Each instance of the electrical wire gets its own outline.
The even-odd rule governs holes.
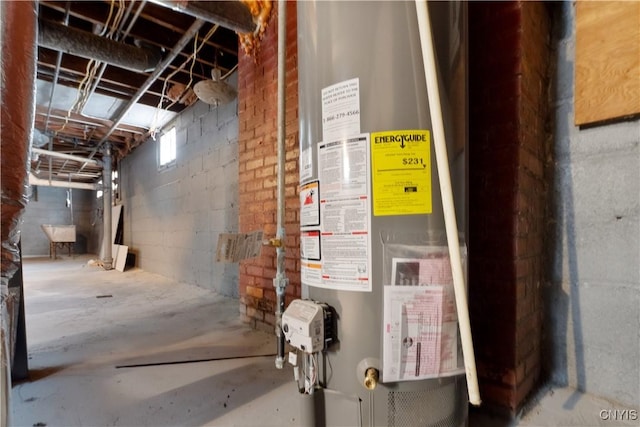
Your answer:
[[[89,86],[89,82],[94,78],[100,63],[91,58],[87,64],[84,77],[79,83],[77,95],[73,105],[67,112],[63,126],[58,132],[64,130],[68,123],[73,111],[79,112],[86,102],[87,90]],[[107,33],[107,37],[111,38],[118,27],[119,24],[124,12],[124,0],[119,0],[119,7],[113,22],[110,24],[115,5],[115,0],[111,0],[109,12],[100,35],[103,36]]]
[[[166,78],[163,85],[163,89],[162,96],[164,97],[165,92],[168,81],[180,71],[182,70],[187,63],[191,60],[192,62],[189,75],[190,77],[189,83],[188,83],[183,91],[183,93],[189,88],[193,81],[193,68],[195,64],[196,57],[199,52],[212,35],[214,34],[218,27],[216,24],[205,36],[199,47],[197,44],[197,35],[194,41],[194,50],[193,54]],[[180,98],[182,95],[181,93],[180,96],[168,106],[166,107],[167,109],[174,105]],[[163,100],[162,97],[159,103],[159,109]]]
[[[198,43],[199,32],[194,39],[194,51],[186,60],[164,79],[163,86],[159,101],[156,108],[150,131],[151,136],[155,139],[155,135],[157,132],[157,125],[159,114],[162,109],[162,104],[166,95],[167,85],[171,78],[179,72],[191,61],[191,65],[189,71],[189,81],[179,96],[170,104],[163,109],[167,110],[177,103],[189,88],[193,82],[193,69],[196,61],[197,55],[207,42],[219,28],[219,25],[215,24],[206,34],[203,38],[199,46]]]
[[[87,69],[88,71],[80,85],[78,95],[72,109],[78,113],[80,113],[88,100],[89,94],[89,90],[101,64],[101,62],[93,59],[88,62]],[[120,29],[125,11],[125,5],[124,0],[119,0],[119,7],[113,22],[109,25],[108,20],[101,34],[104,35],[105,31],[109,29],[105,36],[105,37],[112,40],[119,29]],[[112,8],[113,6],[113,0],[112,1]]]
[[[333,373],[334,373],[329,354],[325,351],[324,353],[323,351],[324,359],[327,363],[329,369],[328,370],[328,374],[327,376],[327,372],[323,372],[324,378],[325,380],[325,384],[330,384],[333,377]],[[323,368],[326,369],[326,366]]]
[[[306,394],[312,394],[316,384],[318,377],[317,373],[317,369],[318,363],[316,358],[318,353],[314,353],[306,356],[305,359],[306,363],[305,364],[306,369],[305,370],[305,390]],[[306,371],[308,371],[309,375],[308,377]]]
[[[238,67],[238,63],[236,63],[236,65],[223,76],[220,77],[221,82],[222,81],[228,78]]]
[[[311,387],[314,388],[317,382],[318,378],[318,370],[317,353],[315,353],[311,355],[312,366],[313,370],[312,372],[313,374],[311,383]]]

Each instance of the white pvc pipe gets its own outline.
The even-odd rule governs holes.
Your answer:
[[[29,178],[29,184],[31,185],[46,186],[66,188],[70,188],[92,190],[97,190],[99,186],[97,184],[85,183],[74,182],[55,180],[41,179],[30,173]]]
[[[53,157],[85,163],[100,166],[103,164],[99,160],[86,158],[79,156],[72,155],[43,149],[34,147],[32,149],[32,153],[35,153],[48,156]]]
[[[442,114],[434,50],[428,8],[425,0],[415,0],[427,89],[438,175],[442,199],[447,240],[450,257],[458,318],[469,398],[470,403],[474,405],[481,405],[470,323],[464,274],[463,273],[457,224],[455,212]]]

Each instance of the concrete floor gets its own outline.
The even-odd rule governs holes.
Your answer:
[[[299,424],[297,394],[290,369],[279,371],[274,366],[273,352],[275,345],[273,336],[251,329],[239,322],[237,301],[198,287],[172,281],[136,268],[122,273],[88,265],[89,257],[64,258],[53,261],[43,258],[24,259],[24,271],[30,374],[30,381],[14,385],[12,397],[13,414],[12,426],[187,426],[205,425],[234,426],[294,426]],[[600,409],[617,409],[611,403],[565,389],[556,389],[542,394],[520,420],[510,422],[472,411],[469,422],[470,427],[534,426],[632,426],[639,425],[600,420]]]

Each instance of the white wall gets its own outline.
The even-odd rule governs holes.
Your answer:
[[[636,119],[582,129],[574,126],[575,14],[573,3],[563,2],[558,44],[556,107],[556,143],[553,196],[555,207],[552,239],[554,246],[551,282],[546,290],[547,318],[545,324],[547,329],[548,367],[554,382],[574,387],[627,405],[640,406],[640,150],[640,120]]]
[[[198,101],[173,121],[177,134],[177,159],[175,167],[162,171],[158,171],[157,152],[159,141],[148,140],[120,163],[121,193],[123,208],[124,242],[136,256],[137,267],[181,281],[212,289],[229,296],[238,296],[238,265],[215,263],[215,251],[219,232],[238,232],[238,128],[237,101],[216,108]]]

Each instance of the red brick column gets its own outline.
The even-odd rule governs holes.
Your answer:
[[[470,169],[469,282],[471,318],[483,402],[515,412],[539,380],[542,318],[541,287],[544,272],[543,233],[547,188],[544,166],[545,153],[550,149],[549,112],[550,18],[543,2],[469,2],[470,76]]]
[[[277,5],[274,1],[273,15],[255,58],[246,56],[240,47],[238,74],[239,163],[239,225],[241,233],[260,229],[265,232],[265,237],[276,237],[277,167]],[[290,284],[287,290],[286,302],[300,295],[298,165],[299,149],[298,136],[297,35],[296,2],[287,2],[286,116],[286,219],[286,252],[285,265]],[[256,328],[273,331],[275,306],[275,293],[272,281],[276,273],[275,248],[263,247],[261,257],[240,262],[240,307],[242,319]]]

